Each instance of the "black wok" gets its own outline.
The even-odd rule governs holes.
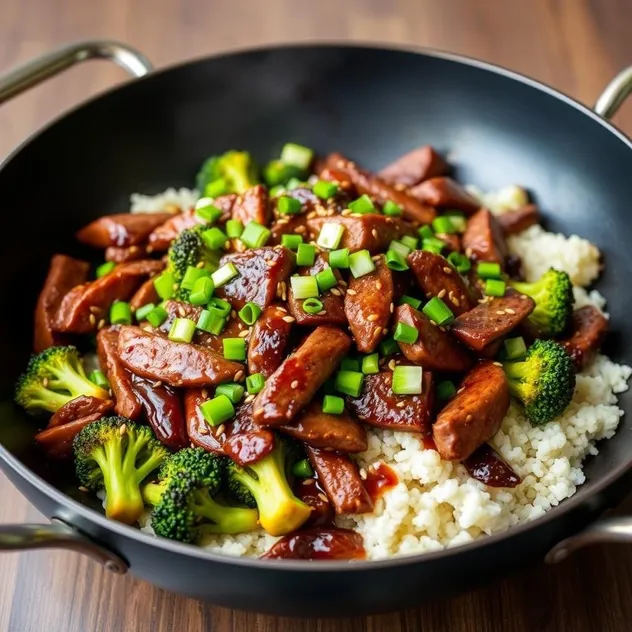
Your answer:
[[[228,607],[288,615],[353,615],[402,608],[467,589],[548,555],[549,562],[561,559],[573,549],[593,541],[632,540],[632,518],[594,522],[604,510],[621,499],[632,478],[632,423],[624,418],[617,433],[586,466],[587,481],[574,496],[540,519],[475,543],[442,552],[372,563],[317,563],[224,558],[193,547],[150,537],[135,529],[106,520],[95,503],[87,507],[71,472],[49,467],[32,447],[36,426],[11,404],[12,384],[30,352],[32,307],[53,252],[78,252],[72,233],[93,217],[126,209],[130,192],[159,192],[170,186],[188,186],[204,157],[230,147],[249,148],[260,160],[276,154],[287,138],[315,147],[321,154],[337,148],[374,170],[411,148],[428,143],[448,152],[461,180],[487,189],[516,181],[533,191],[550,229],[587,236],[601,248],[608,266],[597,287],[609,300],[612,333],[606,351],[619,361],[632,361],[632,297],[627,292],[632,263],[630,205],[632,198],[632,143],[601,116],[546,86],[494,66],[446,54],[360,47],[307,45],[259,49],[201,60],[152,74],[86,103],[27,141],[0,167],[0,197],[5,230],[0,256],[3,308],[0,312],[0,465],[14,484],[53,524],[1,527],[0,550],[52,546],[77,549],[96,558],[116,572],[130,571],[161,587]],[[114,44],[94,43],[69,49],[27,67],[0,84],[0,100],[88,56],[110,56],[139,76],[150,68],[134,52]],[[611,115],[630,90],[632,71],[616,79],[597,105],[602,115]],[[622,396],[621,407],[632,412],[632,392]]]

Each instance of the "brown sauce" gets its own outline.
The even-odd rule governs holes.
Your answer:
[[[394,470],[383,462],[381,462],[369,470],[364,485],[373,502],[380,498],[385,492],[396,486],[398,482],[398,478]]]
[[[437,450],[436,445],[432,436],[431,435],[427,435],[422,438],[423,445],[424,449],[426,449]]]
[[[297,497],[312,508],[312,513],[302,527],[303,529],[320,528],[332,528],[336,526],[334,520],[335,516],[334,507],[329,501],[317,479],[312,478],[310,479],[296,480],[294,486],[294,492]]]
[[[469,457],[462,462],[471,477],[491,487],[505,487],[512,488],[517,486],[521,481],[520,477],[515,473],[509,464],[505,462],[495,450],[487,444],[483,444]]]
[[[346,529],[331,528],[325,529],[314,528],[286,535],[273,545],[269,551],[261,557],[265,559],[292,559],[315,560],[339,560],[364,559],[366,555],[362,536],[354,531]]]

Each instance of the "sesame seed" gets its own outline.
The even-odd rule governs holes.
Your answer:
[[[146,247],[146,252],[147,254],[151,254],[153,251],[153,246],[150,245]]]
[[[302,234],[306,231],[306,227],[304,226],[299,226],[295,228],[294,232],[297,234]]]
[[[250,330],[242,330],[238,335],[239,337],[244,338],[248,336],[250,332],[248,331]]]
[[[250,395],[247,395],[243,402],[247,404],[251,402],[255,399],[255,395],[253,394],[248,394]]]
[[[198,432],[202,435],[208,435],[209,433],[209,429],[207,425],[205,424],[203,425],[202,425],[198,428]]]
[[[437,295],[438,298],[442,298],[446,295],[446,291],[445,288],[441,290]]]
[[[235,381],[239,381],[243,379],[244,375],[244,371],[242,370],[240,370],[236,372],[234,377]]]
[[[502,364],[502,363],[496,361],[492,363],[495,364],[493,365],[500,367],[504,366]]]
[[[181,305],[178,309],[178,313],[180,317],[184,318],[186,315],[186,311],[184,307],[182,306]]]
[[[496,314],[499,315],[505,315],[505,311],[503,310],[496,310]]]
[[[95,314],[97,314],[102,310],[98,307],[93,305],[89,307],[89,309],[90,313]]]
[[[94,314],[90,314],[89,317],[89,322],[92,326],[96,325],[96,318]]]
[[[323,310],[318,311],[316,315],[323,316],[327,314],[326,310],[323,309]]]
[[[280,311],[284,313],[287,313],[287,309],[285,307],[279,306],[276,308],[278,312],[279,311]]]
[[[90,490],[84,486],[80,486],[78,487],[79,491],[83,492],[87,492]]]
[[[220,435],[224,434],[225,429],[225,425],[223,424],[221,424],[221,425],[217,427],[217,434]]]
[[[473,253],[472,249],[469,247],[465,249],[465,253],[468,258],[471,258]]]
[[[315,217],[316,216],[316,212],[314,211],[310,212],[309,212],[306,217],[307,219],[311,219]]]
[[[403,401],[398,401],[396,405],[397,407],[402,408],[405,406],[405,402]]]
[[[354,290],[350,288],[347,290],[347,294],[353,296],[357,295],[357,291]]]
[[[315,482],[313,478],[308,478],[303,481],[303,485],[307,485],[306,486],[314,484],[314,482]]]
[[[451,299],[451,301],[456,307],[460,306],[460,300],[453,296]]]
[[[394,186],[395,189],[399,191],[403,191],[405,189],[405,185],[402,183],[396,183]]]
[[[162,381],[158,380],[152,383],[152,385],[153,388],[160,388],[162,385],[163,384]]]
[[[336,296],[340,296],[341,295],[341,291],[340,290],[336,288],[333,288],[330,290],[332,294]]]
[[[443,271],[447,274],[451,274],[452,272],[451,268],[450,268],[446,266],[444,268],[443,266]]]
[[[349,216],[351,213],[350,209],[344,209],[341,213],[342,216]]]
[[[49,384],[49,379],[46,377],[45,376],[42,380],[42,386],[45,388],[47,388]]]
[[[378,232],[375,228],[370,232],[372,232],[372,236],[376,239],[378,238]]]
[[[204,267],[205,263],[204,261],[200,261],[197,265],[196,263],[196,268],[200,269]]]
[[[359,473],[361,479],[366,480],[368,475],[365,469],[366,468],[360,468]]]
[[[374,322],[378,319],[378,315],[376,314],[370,314],[367,318],[368,321],[370,322]]]
[[[145,331],[149,332],[153,331],[153,327],[149,324],[146,325],[141,328]]]
[[[271,267],[275,265],[275,261],[271,259],[266,259],[265,262],[266,266]]]
[[[282,317],[282,320],[287,323],[291,323],[295,322],[295,318],[289,315],[287,316]]]
[[[390,303],[389,307],[390,313],[393,313],[394,311],[394,303]]]
[[[97,327],[98,329],[102,329],[106,324],[106,320],[104,319],[102,319],[98,322]]]
[[[172,286],[172,288],[174,291],[178,290],[179,286],[178,283],[174,283]]]
[[[470,415],[469,413],[466,417],[466,421],[471,421],[472,417],[471,413]]]
[[[120,436],[124,436],[126,434],[127,430],[127,426],[125,423],[120,426],[119,431]]]
[[[294,389],[298,388],[299,383],[297,380],[293,380],[290,385],[292,389]]]
[[[516,313],[515,310],[514,310],[510,308],[505,308],[505,311],[506,313],[514,315]]]
[[[388,364],[388,368],[393,372],[396,367],[396,361],[393,359],[391,359]]]
[[[381,255],[376,255],[372,257],[372,261],[376,262],[380,261],[381,257]]]
[[[235,319],[237,316],[237,314],[235,310],[231,310],[230,314],[231,318]]]
[[[208,398],[208,390],[206,389],[202,389],[201,394],[204,399]]]
[[[328,503],[328,498],[323,493],[319,493],[318,496],[318,497],[322,502],[327,503]]]

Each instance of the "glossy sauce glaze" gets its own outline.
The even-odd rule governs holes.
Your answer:
[[[364,485],[373,502],[380,498],[384,493],[396,486],[399,481],[397,475],[393,469],[384,463],[380,462],[374,466],[368,471],[366,480],[364,481]]]
[[[292,559],[315,560],[350,560],[355,559],[360,560],[366,557],[362,536],[354,531],[346,529],[332,528],[326,529],[314,528],[296,532],[285,536],[275,543],[267,553],[261,556],[265,559]]]
[[[521,482],[521,478],[515,473],[509,464],[505,462],[497,452],[489,444],[483,444],[470,456],[463,463],[469,475],[473,478],[491,487],[503,487],[514,488]]]

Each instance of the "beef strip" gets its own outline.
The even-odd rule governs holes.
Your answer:
[[[153,279],[147,279],[134,294],[130,300],[130,307],[135,310],[147,304],[151,303],[158,304],[161,300],[156,291],[155,288]]]
[[[503,267],[507,253],[507,248],[503,231],[494,215],[488,209],[481,209],[468,219],[467,226],[462,238],[463,247],[466,254],[476,261],[493,262],[498,263]]]
[[[408,190],[411,195],[424,204],[434,207],[457,209],[462,211],[467,214],[474,214],[480,207],[480,203],[459,184],[451,178],[439,176],[427,180]]]
[[[109,262],[124,263],[145,259],[149,254],[146,245],[134,245],[132,246],[109,246],[105,251],[105,260]]]
[[[425,180],[446,174],[449,170],[449,166],[442,157],[431,145],[425,145],[405,154],[382,169],[377,175],[385,182],[392,185],[401,185],[405,187],[411,187]]]
[[[231,423],[225,425],[225,437],[224,452],[237,463],[242,466],[247,466],[259,461],[272,452],[275,444],[275,437],[273,432],[254,423],[252,416],[253,406],[252,402],[241,404],[236,411],[236,415]]]
[[[101,418],[102,414],[97,412],[62,425],[60,425],[43,430],[34,437],[36,443],[42,447],[50,458],[58,460],[71,459],[73,455],[73,442],[78,433],[89,424]]]
[[[114,402],[110,400],[106,400],[95,397],[82,395],[71,400],[54,413],[50,419],[47,426],[48,429],[67,424],[84,417],[93,415],[97,413],[102,416],[112,411],[114,407]]]
[[[97,248],[106,248],[111,246],[120,247],[126,247],[138,245],[146,242],[150,234],[172,217],[172,213],[159,212],[155,213],[125,213],[103,216],[92,222],[80,230],[76,236],[79,241],[87,245]]]
[[[204,389],[197,388],[184,390],[184,408],[187,426],[187,432],[190,440],[195,446],[200,447],[212,453],[223,455],[225,454],[224,447],[226,435],[221,427],[210,426],[203,416],[199,409],[200,405],[208,400],[208,394]]]
[[[232,208],[232,218],[241,221],[245,226],[252,221],[265,226],[269,224],[272,217],[268,197],[268,193],[266,187],[262,185],[256,185],[248,189],[236,199]]]
[[[528,204],[513,210],[495,216],[498,222],[506,235],[512,235],[517,234],[538,223],[540,219],[538,206],[532,204]]]
[[[272,304],[263,311],[254,325],[251,334],[248,349],[248,370],[250,374],[261,373],[266,378],[273,374],[283,361],[292,328],[292,323],[285,308]]]
[[[587,305],[573,312],[571,324],[569,330],[569,337],[559,342],[569,354],[578,372],[593,361],[604,339],[608,329],[608,321],[601,311],[591,305]]]

